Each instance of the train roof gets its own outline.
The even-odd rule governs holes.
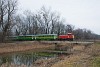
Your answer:
[[[18,35],[21,36],[42,36],[51,35],[55,35],[56,36],[58,34],[39,34],[35,35]]]
[[[56,34],[37,34],[40,35],[58,35]]]
[[[69,34],[73,34],[71,33],[66,33]]]

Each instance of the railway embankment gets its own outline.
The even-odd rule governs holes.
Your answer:
[[[23,41],[21,42],[20,40],[19,42],[7,43],[0,43],[0,54],[6,53],[17,52],[24,51],[28,51],[32,50],[36,52],[37,51],[42,51],[47,52],[45,51],[50,52],[58,53],[56,52],[61,53],[59,52],[64,53],[72,53],[73,50],[76,49],[76,46],[80,47],[78,46],[83,46],[84,48],[94,43],[92,42],[78,42],[74,41],[68,42],[70,41]],[[59,50],[61,51],[58,51]]]
[[[22,41],[24,42],[20,42],[6,43],[0,43],[0,54],[8,53],[17,52],[27,51],[31,51],[31,50],[35,52],[37,51],[41,51],[46,49],[53,48],[55,46],[53,45],[47,44],[49,45],[42,43],[40,43],[36,41]]]

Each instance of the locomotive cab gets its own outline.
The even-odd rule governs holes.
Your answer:
[[[74,39],[74,35],[71,33],[66,34],[68,35],[70,41],[73,41]]]
[[[58,38],[60,40],[64,40],[73,41],[74,39],[74,35],[71,33],[69,33],[65,35],[59,35]]]

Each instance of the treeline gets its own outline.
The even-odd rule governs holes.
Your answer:
[[[41,9],[36,12],[35,13],[28,10],[26,11],[22,14],[17,14],[17,8],[18,10],[17,6],[18,2],[17,0],[0,0],[0,38],[2,42],[5,40],[6,36],[11,36],[24,35],[28,35],[43,34],[58,34],[58,35],[62,34],[73,33],[75,35],[75,39],[83,40],[86,39],[94,39],[98,38],[98,35],[94,34],[91,30],[83,29],[75,29],[75,26],[74,26],[70,24],[64,24],[65,22],[63,18],[62,19],[60,15],[59,14],[59,13],[52,11],[50,10],[52,9],[47,9],[43,6]]]

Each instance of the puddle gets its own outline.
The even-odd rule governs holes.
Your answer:
[[[28,52],[30,53],[27,52],[25,53],[14,53],[10,54],[0,55],[0,66],[5,63],[7,63],[11,64],[12,63],[18,65],[22,65],[23,64],[29,67],[30,67],[31,64],[34,64],[32,63],[38,59],[44,58],[45,59],[53,57],[57,57],[57,54],[50,53],[38,52],[34,53],[36,52]]]

